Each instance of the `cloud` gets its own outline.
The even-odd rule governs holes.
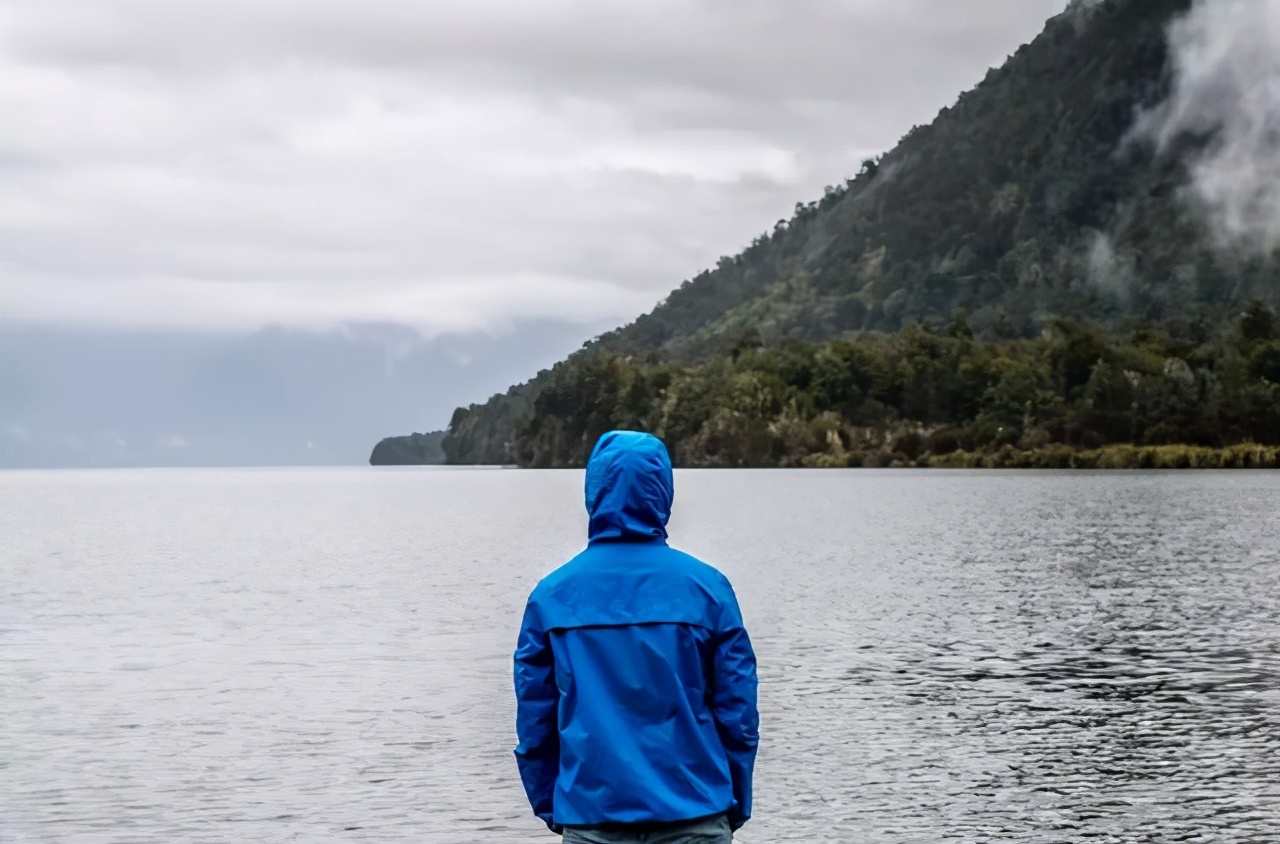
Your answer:
[[[1169,36],[1174,76],[1173,90],[1168,98],[1138,121],[1136,134],[1154,141],[1161,153],[1176,149],[1190,138],[1209,138],[1207,145],[1191,159],[1188,199],[1201,210],[1223,247],[1264,255],[1280,253],[1280,0],[1199,0],[1189,14],[1172,25]]]
[[[0,12],[0,270],[6,318],[154,328],[245,329],[271,322],[313,326],[360,320],[404,322],[428,334],[500,327],[522,318],[630,319],[722,254],[733,254],[794,206],[855,172],[862,158],[890,147],[913,124],[926,122],[1063,8],[1063,0],[869,0],[857,3],[666,0],[651,2],[389,2],[282,0],[195,2],[8,0]]]

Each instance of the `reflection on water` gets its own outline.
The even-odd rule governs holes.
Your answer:
[[[742,841],[1276,841],[1280,812],[1280,475],[1273,473],[1093,473],[679,472],[674,543],[714,561],[735,580],[761,659],[764,744],[757,773],[757,816],[737,837]],[[584,529],[577,473],[484,471],[207,471],[0,474],[4,600],[0,608],[0,842],[343,841],[503,842],[554,839],[527,813],[513,767],[509,654],[524,595],[539,575],[575,550]]]

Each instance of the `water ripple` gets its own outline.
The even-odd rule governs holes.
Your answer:
[[[716,563],[735,581],[760,656],[764,739],[757,775],[757,812],[740,841],[1276,842],[1280,815],[1280,475],[1273,473],[772,472],[679,472],[675,543]],[[0,474],[5,600],[0,606],[0,842],[341,841],[506,842],[551,839],[529,815],[513,768],[509,653],[523,600],[534,579],[576,550],[584,527],[576,472],[191,471]]]

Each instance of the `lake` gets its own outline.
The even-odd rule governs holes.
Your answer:
[[[755,817],[738,835],[739,842],[1166,841],[1276,842],[1280,825],[1280,472],[1086,473],[771,470],[677,472],[672,544],[713,562],[734,581],[760,659],[762,746],[757,768]],[[510,656],[525,596],[540,576],[579,550],[586,536],[580,473],[467,469],[128,470],[0,473],[0,842],[557,842],[529,812],[515,772]]]

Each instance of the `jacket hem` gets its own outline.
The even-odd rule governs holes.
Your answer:
[[[586,824],[562,824],[562,828],[569,829],[597,830],[606,831],[628,831],[639,832],[664,831],[717,819],[727,815],[727,809],[705,815],[677,820],[625,822],[606,822]]]

